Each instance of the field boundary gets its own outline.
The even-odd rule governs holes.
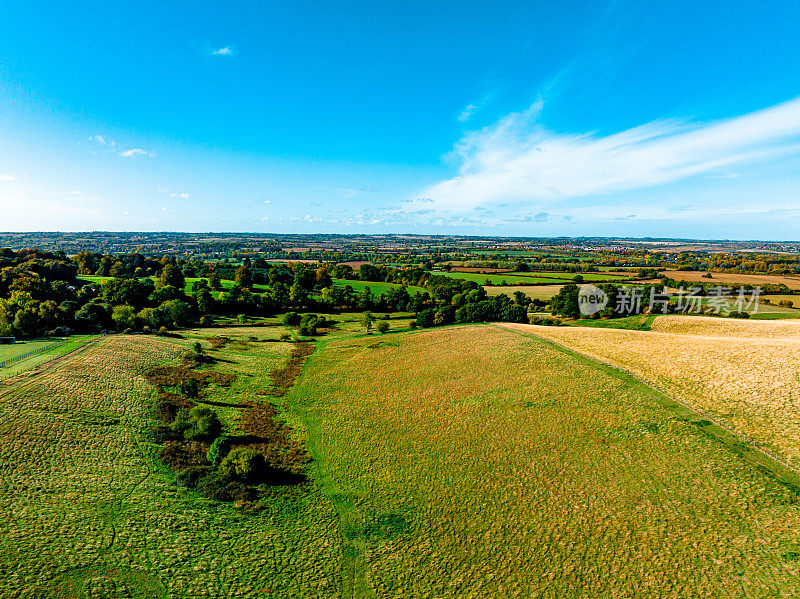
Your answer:
[[[0,369],[35,355],[42,353],[68,342],[68,340],[63,340],[61,341],[51,341],[49,344],[19,355],[13,357],[0,362]]]
[[[18,372],[5,377],[0,376],[0,384],[18,377],[22,377],[20,382],[16,384],[12,383],[10,387],[6,388],[0,387],[0,399],[18,389],[42,374],[53,365],[73,356],[77,353],[86,349],[90,346],[98,342],[101,337],[96,337],[81,342],[73,349],[63,354],[57,355],[51,359],[34,366],[29,370]],[[65,344],[70,342],[68,340],[62,343]],[[63,344],[56,344],[57,347]]]
[[[583,353],[558,342],[539,335],[532,331],[528,332],[493,323],[490,325],[517,335],[536,338],[573,357],[582,359],[605,372],[627,383],[634,381],[648,388],[654,393],[659,404],[680,417],[696,425],[698,430],[723,444],[751,465],[800,493],[800,472],[786,460],[761,446],[747,436],[721,423],[700,408],[684,401],[650,381],[618,365]]]

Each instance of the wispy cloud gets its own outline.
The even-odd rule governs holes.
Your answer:
[[[170,194],[171,199],[172,198],[179,199],[189,199],[190,195],[188,193],[182,192],[181,193],[177,192],[174,192]]]
[[[115,141],[110,139],[103,135],[94,135],[89,138],[89,141],[105,146],[115,147],[116,145]]]
[[[655,121],[607,136],[592,134],[562,134],[549,131],[538,122],[542,106],[541,100],[522,112],[510,114],[488,127],[466,134],[454,147],[453,156],[459,165],[458,175],[422,190],[419,195],[433,200],[437,208],[447,210],[466,210],[480,204],[499,202],[540,201],[605,194],[659,185],[722,168],[786,156],[800,151],[800,98],[739,117],[708,123],[696,123],[674,120]]]
[[[327,187],[321,187],[321,189],[325,189],[339,192],[346,198],[350,198],[366,193],[370,193],[373,189],[365,187],[359,188],[349,188]]]
[[[17,177],[13,175],[7,174],[0,174],[0,181],[11,182],[16,181]]]
[[[158,155],[154,152],[150,151],[139,148],[132,148],[119,153],[120,156],[127,158],[134,158],[140,156],[156,157]]]
[[[475,103],[470,103],[463,108],[457,119],[460,122],[465,123],[474,115],[484,109],[485,106],[491,102],[495,95],[495,92],[490,92],[477,102]]]
[[[458,117],[458,122],[464,122],[468,121],[471,116],[478,110],[478,106],[474,104],[468,104],[461,112]]]
[[[235,47],[231,46],[225,46],[215,49],[211,50],[211,54],[214,56],[231,56],[235,55],[236,51]]]

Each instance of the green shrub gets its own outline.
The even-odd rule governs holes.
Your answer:
[[[287,326],[296,326],[300,323],[301,319],[301,315],[296,312],[287,312],[283,317],[283,324]]]
[[[313,314],[304,314],[300,322],[298,331],[300,335],[307,336],[313,336],[317,334],[317,327],[324,323],[324,319],[321,319]]]
[[[189,411],[181,410],[170,428],[175,435],[180,436],[187,440],[210,442],[214,440],[222,431],[222,426],[216,413],[212,410],[206,407],[197,406]]]
[[[381,320],[376,323],[376,328],[377,332],[383,334],[387,332],[388,332],[389,328],[390,328],[389,323],[385,320]]]
[[[215,466],[219,466],[229,452],[231,447],[231,436],[223,435],[216,438],[211,445],[206,456],[209,462]]]
[[[179,392],[185,397],[192,399],[199,397],[200,385],[196,378],[190,378],[183,382],[178,385]]]
[[[209,468],[197,466],[193,466],[179,471],[176,475],[176,479],[179,484],[191,488],[195,488],[200,480],[202,478],[208,475],[211,471]]]
[[[218,470],[224,477],[246,481],[252,481],[258,479],[265,473],[266,463],[263,454],[252,448],[248,447],[236,447],[230,451],[221,463]]]

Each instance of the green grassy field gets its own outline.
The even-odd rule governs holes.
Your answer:
[[[349,284],[357,293],[362,292],[365,287],[370,287],[372,293],[376,295],[389,289],[395,287],[399,288],[401,285],[383,282],[369,282],[354,280],[338,279],[334,279],[334,285],[341,287]],[[79,279],[89,282],[101,283],[114,277],[81,275]],[[192,283],[202,280],[200,277],[189,277],[185,279],[184,293],[192,294]],[[234,284],[232,280],[224,279],[220,281],[223,290],[229,290],[233,288]],[[422,287],[414,286],[407,286],[408,292],[412,294],[425,291]],[[263,292],[268,289],[266,285],[254,284],[252,288],[254,292]]]
[[[571,282],[574,275],[568,275],[562,276],[557,273],[551,273],[547,275],[537,276],[530,273],[512,273],[488,274],[465,272],[456,272],[434,271],[433,274],[471,281],[482,284],[488,281],[494,285],[522,286],[527,285],[548,284]]]
[[[261,319],[260,325],[186,330],[177,338],[136,335],[109,335],[48,366],[0,386],[0,510],[9,517],[0,520],[0,597],[478,597],[789,597],[798,595],[798,490],[791,476],[782,482],[745,459],[733,439],[729,445],[709,434],[700,417],[636,378],[536,336],[490,325],[467,325],[412,332],[407,329],[410,314],[391,318],[393,335],[365,335],[357,313],[347,313],[319,339],[294,388],[286,396],[270,399],[271,371],[283,364],[292,345],[275,341],[288,330],[275,319]],[[216,411],[230,433],[243,410],[259,401],[273,401],[313,456],[306,484],[266,488],[259,500],[264,509],[253,513],[236,504],[213,502],[181,486],[160,462],[148,432],[154,421],[155,391],[142,376],[152,366],[174,364],[195,340],[217,361],[208,367],[236,377],[228,388],[212,386],[198,402]],[[228,339],[214,350],[210,337]]]
[[[34,597],[339,597],[341,548],[336,515],[327,499],[312,484],[275,488],[265,494],[265,510],[251,516],[232,505],[212,502],[176,485],[173,475],[160,464],[146,434],[151,423],[155,394],[141,374],[152,365],[173,363],[188,342],[147,336],[113,336],[99,340],[96,344],[26,381],[0,391],[0,511],[0,597]],[[282,361],[286,344],[243,342],[220,349],[221,368],[241,375],[224,396],[226,403],[247,403],[269,380],[265,372]],[[237,334],[254,332],[237,328]]]
[[[572,326],[599,328],[625,329],[632,330],[650,330],[653,322],[657,317],[657,315],[637,315],[633,316],[611,319],[580,319],[568,323]]]
[[[342,529],[344,596],[492,597],[655,596],[792,596],[798,591],[795,530],[800,523],[796,492],[771,478],[704,433],[691,417],[680,416],[669,399],[634,378],[538,339],[486,326],[464,326],[392,336],[329,341],[313,355],[291,398],[293,422],[302,431],[315,458],[314,477],[337,509]]]
[[[347,285],[351,286],[356,293],[360,293],[368,286],[374,296],[387,291],[392,288],[400,288],[402,285],[392,283],[363,281],[344,279],[334,279],[334,284],[339,287],[343,287]],[[423,293],[426,291],[424,288],[416,286],[406,286],[408,293],[412,295],[416,293]]]
[[[518,273],[514,272],[495,274],[486,274],[467,272],[456,272],[434,271],[434,274],[476,282],[483,285],[488,280],[492,285],[515,286],[542,285],[574,282],[575,273],[540,272]],[[585,282],[610,281],[624,281],[625,277],[600,273],[580,273]]]
[[[79,279],[90,282],[101,283],[107,280],[113,279],[113,277],[88,275],[81,275]],[[184,291],[187,295],[192,293],[192,283],[202,280],[202,277],[186,277],[185,282]],[[223,290],[228,290],[232,289],[234,285],[234,281],[225,279],[220,280],[220,284]],[[262,292],[266,290],[267,286],[258,284],[254,284],[252,288],[254,292]],[[155,277],[150,277],[151,279],[155,279]]]

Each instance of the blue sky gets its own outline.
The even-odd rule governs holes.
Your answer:
[[[798,2],[403,2],[137,2],[25,3],[0,1],[0,230],[155,230],[305,232],[399,232],[510,235],[609,235],[757,239],[800,239],[800,11]]]

